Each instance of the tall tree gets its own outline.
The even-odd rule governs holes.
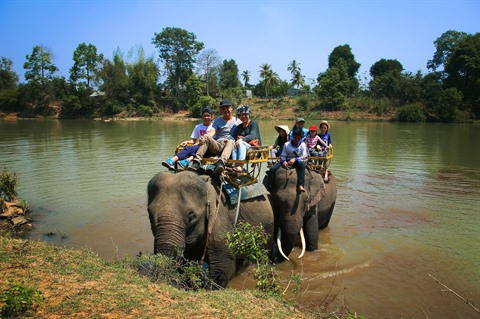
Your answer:
[[[381,59],[373,64],[370,69],[370,76],[373,78],[384,75],[389,74],[400,76],[400,75],[403,70],[403,66],[400,62],[395,59],[396,60],[386,59]]]
[[[356,62],[355,58],[349,45],[345,43],[345,45],[338,46],[334,48],[328,59],[329,62],[328,67],[330,68],[336,65],[339,60],[343,60],[346,65],[349,78],[354,78],[358,71],[361,65],[360,63]]]
[[[204,48],[204,43],[196,41],[196,35],[183,29],[174,27],[166,27],[159,33],[155,33],[152,42],[160,51],[159,58],[164,63],[164,67],[167,73],[167,81],[169,86],[174,90],[176,98],[179,98],[180,89],[193,72],[193,66],[196,61],[196,57],[200,51]]]
[[[435,71],[441,67],[445,67],[450,57],[453,53],[459,41],[463,40],[467,35],[467,33],[452,30],[448,30],[435,40],[434,43],[436,50],[432,59],[427,62],[427,68]]]
[[[146,105],[153,106],[158,90],[158,80],[160,72],[159,68],[155,63],[153,57],[145,57],[144,49],[140,45],[137,49],[135,60],[127,64],[129,93],[130,97],[132,97],[137,107],[141,105]],[[131,55],[136,54],[132,52]]]
[[[444,82],[445,86],[449,88],[454,87],[463,94],[464,103],[466,108],[470,108],[474,112],[476,119],[480,118],[480,37],[480,33],[476,33],[473,35],[468,35],[458,42],[453,52],[450,56],[445,67],[445,72],[447,76]]]
[[[219,76],[220,88],[222,91],[235,89],[241,87],[241,83],[239,79],[239,70],[235,60],[231,59],[229,60],[224,60],[220,68]]]
[[[25,75],[25,79],[30,83],[36,85],[45,85],[49,81],[53,79],[58,68],[54,65],[52,61],[53,57],[51,50],[41,45],[37,45],[32,49],[32,54],[26,56],[27,61],[24,63]]]
[[[0,60],[0,110],[13,109],[17,101],[17,95],[18,83],[19,79],[17,74],[13,70],[13,64],[12,60],[2,56]]]
[[[199,69],[205,80],[206,92],[207,96],[211,95],[210,94],[209,87],[210,81],[215,70],[219,68],[220,62],[220,58],[217,51],[213,49],[204,49],[199,55],[197,60],[197,64]]]
[[[110,115],[121,112],[125,108],[129,101],[128,86],[128,81],[127,68],[121,51],[118,49],[114,52],[113,62],[107,59],[104,61],[102,70],[100,72],[100,78],[102,82],[99,89],[104,92],[107,97],[107,103],[105,106],[105,112]]]
[[[301,68],[299,67],[300,63],[299,64],[296,60],[292,60],[289,64],[287,68],[287,72],[288,71],[292,74],[291,85],[298,88],[299,87],[305,84],[305,78],[301,73]]]
[[[103,54],[97,54],[97,49],[94,45],[83,42],[77,46],[73,54],[73,59],[74,63],[70,70],[70,81],[77,84],[83,80],[85,80],[87,87],[92,87],[93,81],[94,80],[103,60]]]
[[[244,82],[244,87],[247,87],[249,83],[250,79],[250,72],[248,70],[244,70],[241,75]]]
[[[268,98],[268,87],[276,83],[279,79],[278,74],[272,70],[271,65],[265,63],[260,66],[260,78],[263,79],[264,84],[265,88],[265,98]]]
[[[318,86],[315,90],[318,96],[323,99],[326,105],[330,105],[332,111],[344,103],[345,99],[348,89],[350,81],[345,61],[340,60],[333,67],[329,67],[326,72],[320,73],[317,79],[318,83]]]

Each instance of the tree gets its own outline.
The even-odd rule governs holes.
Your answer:
[[[370,69],[370,76],[373,78],[381,76],[388,74],[392,74],[394,76],[400,76],[400,75],[403,70],[403,66],[400,62],[395,59],[396,60],[386,59],[381,59],[373,64]]]
[[[102,82],[99,89],[104,92],[107,97],[107,103],[106,101],[104,112],[109,115],[117,114],[124,110],[129,101],[127,68],[123,58],[123,55],[119,48],[114,52],[113,63],[108,59],[104,61],[102,70],[100,72],[100,78]]]
[[[39,110],[45,114],[49,114],[52,110],[49,106],[55,99],[52,92],[51,81],[55,78],[58,68],[52,63],[53,55],[51,50],[43,46],[36,45],[32,50],[32,54],[26,56],[27,61],[24,63],[25,75],[25,79],[28,81],[27,86],[28,97],[26,99],[28,103],[33,105],[33,108],[40,106]]]
[[[427,68],[435,71],[440,67],[446,65],[450,57],[453,53],[459,41],[460,41],[467,36],[467,33],[450,30],[445,32],[438,38],[434,42],[436,50],[432,59],[427,62]]]
[[[129,96],[131,97],[136,104],[136,107],[143,106],[154,106],[156,97],[158,92],[158,85],[157,85],[160,72],[159,68],[155,63],[153,57],[146,58],[144,50],[142,47],[138,47],[135,60],[127,65],[128,77]],[[131,52],[132,56],[135,53]]]
[[[316,88],[316,92],[319,97],[323,99],[326,105],[331,105],[332,111],[336,109],[338,105],[343,105],[348,89],[350,81],[345,61],[339,60],[335,66],[328,68],[326,72],[320,73],[317,79],[318,83],[318,87]]]
[[[243,80],[244,80],[244,87],[247,87],[249,83],[250,79],[250,72],[248,70],[244,70],[246,71],[243,71],[241,75]]]
[[[446,77],[444,83],[446,88],[455,88],[462,93],[465,105],[472,110],[477,118],[480,118],[480,36],[480,32],[473,35],[468,35],[458,42],[453,52],[450,56],[445,67],[445,71]]]
[[[361,64],[355,61],[355,58],[353,54],[349,45],[345,44],[346,45],[338,46],[333,49],[332,53],[329,56],[328,60],[329,62],[328,67],[330,68],[336,66],[339,60],[343,60],[345,62],[349,78],[354,78],[359,69]]]
[[[17,74],[13,70],[13,64],[12,60],[2,56],[0,60],[0,110],[13,109],[17,101],[18,81],[19,79]]]
[[[82,80],[86,80],[86,86],[91,88],[94,80],[103,60],[103,54],[97,54],[97,49],[94,45],[83,43],[79,44],[73,54],[73,59],[74,63],[70,70],[70,81],[77,84]]]
[[[229,90],[235,89],[241,87],[241,84],[239,78],[239,70],[235,60],[231,59],[229,60],[224,60],[220,68],[219,75],[219,83],[220,89],[224,91]]]
[[[289,64],[287,68],[287,69],[292,75],[291,85],[298,88],[299,87],[305,84],[305,78],[301,73],[301,68],[299,67],[300,63],[296,63],[298,62],[296,60],[292,60]]]
[[[277,73],[272,70],[270,64],[262,64],[260,67],[260,78],[263,79],[265,90],[265,98],[268,98],[268,87],[273,85],[278,82],[279,78]]]
[[[58,69],[52,62],[53,55],[50,49],[43,46],[37,46],[32,49],[32,54],[26,56],[27,61],[24,63],[25,75],[25,79],[30,83],[36,85],[44,85],[55,76],[55,73]]]
[[[183,86],[193,72],[193,66],[196,61],[197,54],[204,48],[204,43],[196,41],[196,35],[183,29],[174,27],[165,27],[161,33],[155,33],[152,42],[160,51],[159,58],[164,63],[164,67],[167,73],[167,82],[174,92],[177,99],[178,100],[181,87]]]
[[[213,49],[204,49],[199,55],[197,62],[198,67],[205,80],[206,92],[207,96],[211,95],[210,94],[209,87],[210,81],[214,72],[219,68],[220,62],[220,58],[217,51]]]

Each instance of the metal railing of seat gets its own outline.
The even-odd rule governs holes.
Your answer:
[[[237,188],[253,184],[257,182],[261,171],[261,165],[267,162],[269,166],[281,159],[277,157],[275,158],[270,157],[269,146],[252,146],[247,151],[245,160],[235,160],[229,159],[227,163],[226,162],[225,178],[228,182]],[[307,168],[317,170],[324,172],[329,165],[333,156],[333,148],[329,148],[326,156],[318,157],[308,157]],[[211,164],[215,163],[219,158],[215,156],[213,157],[204,157],[202,160],[202,165]],[[243,172],[237,172],[231,168],[235,166],[244,166]],[[182,146],[181,144],[176,147],[175,154],[177,153],[185,147],[194,144],[189,144]],[[177,170],[181,170],[177,167],[176,165]]]

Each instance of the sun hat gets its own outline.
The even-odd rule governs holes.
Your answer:
[[[202,111],[202,115],[204,113],[208,113],[212,115],[213,115],[213,111],[212,109],[207,107],[208,108],[204,108]]]
[[[279,132],[280,129],[286,132],[286,134],[287,136],[290,132],[290,130],[287,125],[275,125],[275,127],[274,127],[277,132]]]
[[[296,119],[296,123],[301,122],[305,122],[304,118],[300,117]]]
[[[327,130],[329,130],[329,124],[326,120],[322,120],[324,121],[320,122],[319,126],[320,128],[322,124],[325,124],[327,126]]]
[[[314,125],[313,125],[309,127],[309,131],[317,131],[317,127]]]
[[[222,99],[224,100],[221,100],[220,105],[220,107],[227,106],[232,106],[232,102],[231,104],[230,100],[226,99]]]

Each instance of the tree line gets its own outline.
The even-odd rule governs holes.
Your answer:
[[[353,111],[360,109],[380,114],[395,110],[402,121],[440,121],[444,122],[465,121],[480,118],[480,33],[471,34],[450,30],[445,32],[433,42],[436,49],[431,60],[427,61],[428,74],[407,72],[397,59],[380,59],[369,68],[370,80],[362,79],[358,73],[360,66],[348,44],[335,47],[328,57],[328,69],[319,73],[315,82],[307,83],[301,71],[300,63],[295,60],[289,62],[287,67],[292,79],[281,79],[268,62],[259,66],[259,83],[251,84],[249,70],[240,71],[234,59],[221,59],[215,49],[205,48],[194,33],[175,27],[166,27],[159,33],[154,33],[152,42],[158,50],[159,63],[155,62],[154,57],[147,57],[141,46],[129,51],[127,56],[118,48],[111,59],[105,58],[93,44],[80,43],[73,53],[73,64],[69,71],[68,79],[60,75],[53,61],[53,51],[42,45],[35,46],[24,62],[25,82],[20,83],[18,75],[13,71],[13,60],[1,56],[0,67],[0,112],[16,112],[25,117],[38,115],[47,116],[59,111],[61,117],[68,118],[108,116],[153,116],[162,112],[177,112],[181,110],[189,110],[192,116],[199,116],[203,107],[215,105],[219,97],[240,101],[248,89],[253,96],[280,101],[292,87],[302,95],[298,102],[300,106],[323,110],[342,110]]]

